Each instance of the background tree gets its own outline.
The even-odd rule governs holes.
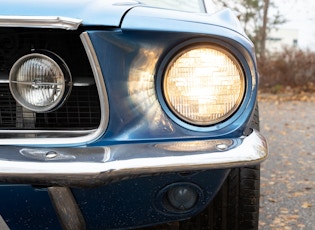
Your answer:
[[[233,0],[235,1],[227,0],[212,0],[216,3],[224,7],[230,8],[237,13],[240,20],[243,25],[245,31],[252,41],[254,42],[258,56],[263,58],[266,52],[265,45],[268,33],[271,29],[276,27],[276,26],[285,22],[284,18],[280,15],[275,4],[270,0]]]

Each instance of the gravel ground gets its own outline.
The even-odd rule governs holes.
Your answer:
[[[260,217],[259,230],[276,229],[301,229],[310,230],[315,229],[315,115],[315,101],[309,100],[292,101],[288,100],[280,100],[276,98],[267,101],[265,97],[260,102],[260,113],[261,131],[268,140],[270,151],[269,159],[263,163],[261,170],[261,194]]]

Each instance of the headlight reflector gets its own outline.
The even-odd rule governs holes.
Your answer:
[[[53,110],[59,106],[70,91],[68,86],[71,81],[71,75],[69,70],[65,63],[56,55],[48,52],[44,54],[40,53],[34,53],[23,56],[14,64],[10,72],[9,83],[10,81],[10,89],[13,96],[19,104],[28,109],[35,112],[45,112]]]
[[[241,66],[235,57],[225,49],[211,45],[200,45],[192,47],[181,52],[174,57],[168,66],[165,73],[163,85],[165,98],[169,107],[176,116],[188,123],[201,126],[213,125],[224,120],[233,114],[238,108],[242,101],[245,89],[245,85],[244,74]]]

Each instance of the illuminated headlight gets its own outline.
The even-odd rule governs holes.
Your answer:
[[[24,107],[35,112],[47,112],[58,108],[62,103],[70,91],[71,75],[69,69],[61,58],[54,54],[49,52],[45,52],[41,53],[31,53],[20,58],[13,66],[10,72],[10,77],[9,79],[11,92],[16,101]]]
[[[163,85],[165,98],[168,105],[172,112],[181,119],[191,124],[202,126],[212,125],[226,119],[230,116],[237,110],[241,103],[243,98],[245,87],[245,82],[242,68],[236,58],[226,50],[212,45],[200,45],[184,50],[174,57],[168,66],[165,73]]]

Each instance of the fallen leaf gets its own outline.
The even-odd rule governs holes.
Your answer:
[[[304,208],[308,208],[312,207],[312,204],[308,203],[309,202],[304,202],[301,207]]]

